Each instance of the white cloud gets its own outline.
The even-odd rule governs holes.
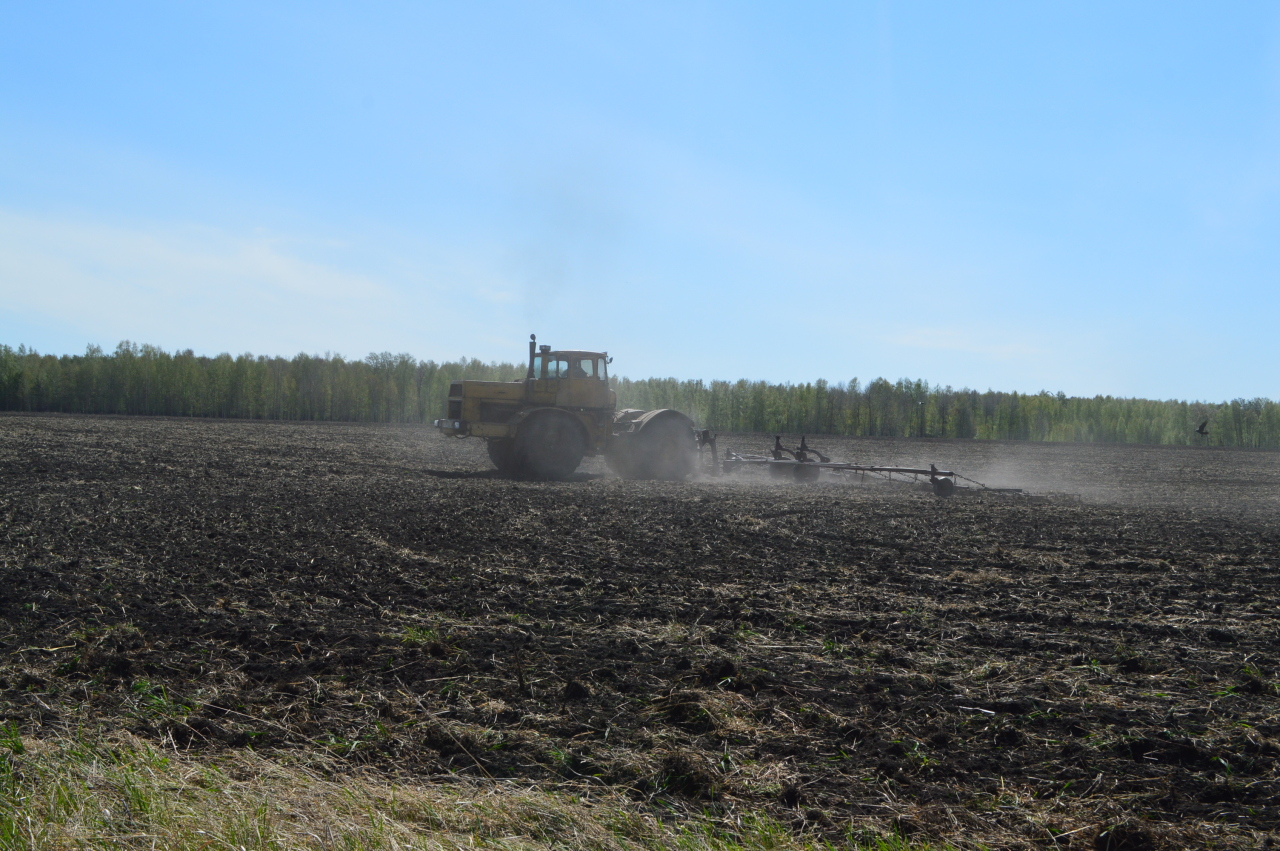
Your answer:
[[[25,344],[55,354],[74,352],[90,342],[110,348],[125,339],[173,350],[191,348],[204,355],[222,352],[279,355],[332,352],[359,358],[371,352],[393,351],[438,360],[469,356],[519,361],[530,329],[567,340],[573,333],[555,335],[550,322],[529,322],[523,276],[504,265],[505,245],[416,235],[412,242],[385,231],[351,236],[340,243],[325,238],[260,232],[237,233],[209,226],[131,225],[40,215],[0,207],[0,344]],[[554,317],[562,325],[574,323],[567,317]]]
[[[8,299],[58,315],[75,316],[155,309],[154,299],[176,299],[196,303],[246,298],[245,308],[264,298],[300,297],[328,302],[356,300],[387,294],[385,288],[368,277],[302,259],[283,250],[281,240],[261,235],[244,237],[200,227],[141,229],[39,218],[0,210],[0,286]]]
[[[228,350],[272,354],[338,349],[351,356],[391,347],[422,349],[424,321],[448,301],[449,280],[460,274],[466,278],[483,276],[448,269],[452,263],[386,278],[305,256],[336,253],[334,245],[258,233],[238,234],[207,227],[132,226],[38,216],[0,209],[0,297],[11,314],[36,320],[43,326],[74,330],[86,340],[110,345],[122,338],[211,352]],[[491,284],[488,298],[501,300],[501,285]]]

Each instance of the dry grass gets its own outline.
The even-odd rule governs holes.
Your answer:
[[[125,733],[108,739],[64,738],[49,740],[8,738],[0,763],[0,850],[96,848],[291,851],[295,849],[505,849],[555,849],[593,851],[672,848],[693,851],[824,851],[838,847],[905,851],[930,847],[891,837],[851,836],[837,844],[799,834],[764,816],[655,818],[618,798],[585,799],[512,784],[393,784],[370,778],[333,777],[321,765],[290,765],[243,750],[219,760],[199,760],[181,752],[160,750]]]

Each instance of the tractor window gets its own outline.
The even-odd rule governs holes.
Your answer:
[[[535,378],[542,378],[543,365],[544,359],[541,355],[536,355],[533,360],[533,374]]]
[[[590,358],[581,358],[573,360],[569,373],[569,377],[579,379],[596,377],[596,367],[595,360]]]
[[[547,378],[564,378],[569,377],[569,361],[562,359],[556,359],[547,361]]]

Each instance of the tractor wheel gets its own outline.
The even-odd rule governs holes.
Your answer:
[[[560,413],[533,414],[520,425],[514,444],[513,456],[521,474],[534,479],[564,479],[572,475],[582,461],[586,451],[586,437],[580,424],[568,415]]]
[[[630,454],[631,477],[644,479],[683,480],[695,472],[697,464],[697,451],[695,435],[691,423],[683,416],[669,415],[653,419],[637,434],[633,436]]]
[[[941,477],[933,479],[933,488],[935,495],[944,498],[950,497],[954,494],[956,487],[955,481],[951,478]]]
[[[488,440],[487,447],[489,458],[500,473],[505,476],[514,476],[520,470],[515,458],[514,439],[500,439],[496,438]]]

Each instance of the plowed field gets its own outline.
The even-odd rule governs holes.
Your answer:
[[[993,486],[1027,487],[1026,496],[967,491],[947,501],[897,482],[776,483],[754,470],[692,483],[621,482],[590,461],[572,482],[538,483],[498,479],[478,441],[448,440],[424,428],[11,415],[0,420],[0,718],[35,736],[87,727],[126,728],[168,746],[212,753],[245,747],[282,756],[323,751],[339,769],[446,781],[519,781],[628,794],[639,807],[736,813],[763,809],[799,829],[834,835],[866,823],[917,837],[1014,847],[1094,847],[1102,830],[1131,847],[1251,846],[1280,826],[1280,453],[1145,447],[813,439],[812,444],[840,460],[946,466]],[[762,451],[772,436],[722,436],[721,448]]]

